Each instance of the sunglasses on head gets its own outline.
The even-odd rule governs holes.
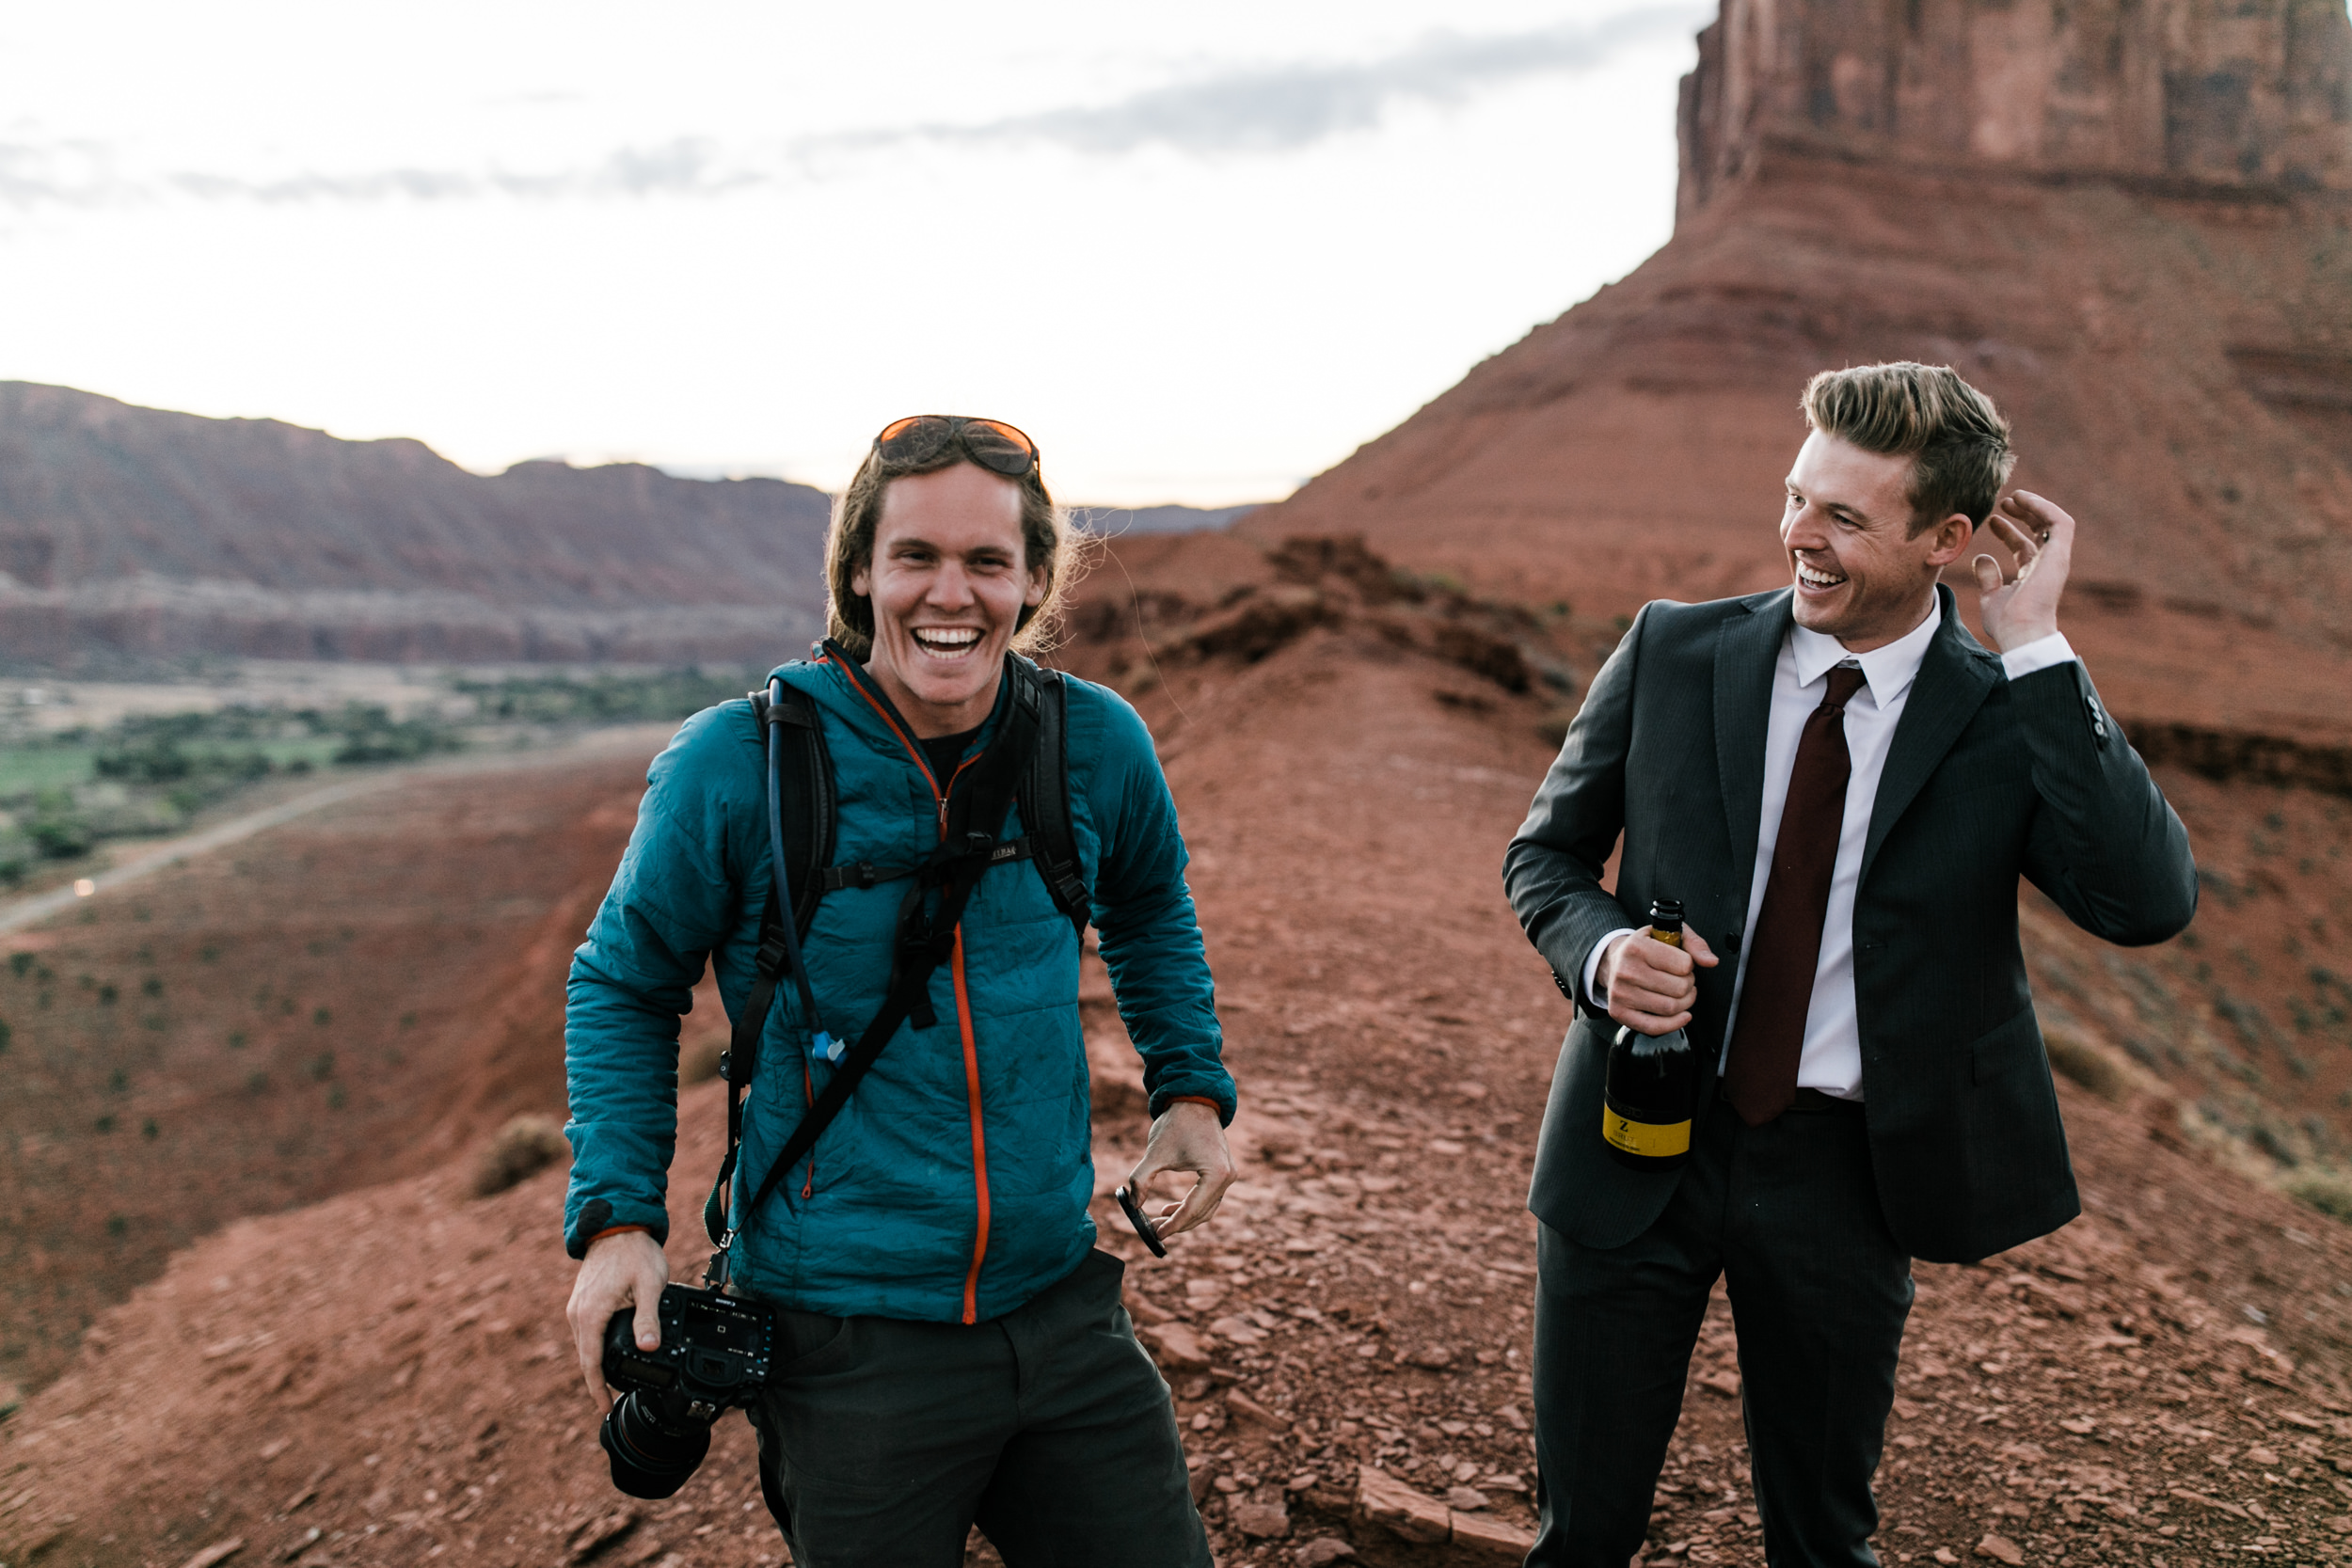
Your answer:
[[[957,416],[925,415],[898,420],[884,427],[875,439],[874,449],[887,463],[919,466],[930,462],[956,444],[980,467],[1017,480],[1030,473],[1041,461],[1035,442],[1018,428],[999,420]]]

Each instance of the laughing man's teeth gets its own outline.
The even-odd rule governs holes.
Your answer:
[[[1843,577],[1826,574],[1801,562],[1796,564],[1799,579],[1811,586],[1820,587],[1834,586],[1846,580]]]

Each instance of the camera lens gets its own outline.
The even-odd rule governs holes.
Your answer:
[[[701,1465],[710,1446],[710,1423],[665,1420],[660,1405],[646,1390],[635,1390],[623,1397],[606,1417],[599,1430],[600,1444],[609,1456],[613,1485],[625,1494],[645,1499],[664,1499],[675,1494]]]

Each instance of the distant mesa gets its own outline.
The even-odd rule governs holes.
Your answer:
[[[404,661],[769,659],[787,656],[822,627],[821,546],[830,503],[821,491],[776,480],[694,481],[630,463],[581,469],[552,462],[524,462],[493,478],[471,474],[413,440],[349,441],[274,420],[217,420],[150,409],[60,387],[0,382],[0,658],[60,665],[201,654]]]
[[[2019,430],[2019,483],[2065,504],[2085,525],[2066,624],[2119,712],[2342,743],[2351,738],[2352,641],[2352,25],[2340,0],[1727,0],[1681,90],[1677,230],[1638,270],[1486,362],[1412,418],[1237,530],[1257,537],[1358,532],[1401,565],[1450,574],[1486,593],[1626,614],[1653,596],[1691,600],[1776,586],[1786,578],[1773,531],[1785,469],[1804,431],[1795,397],[1816,370],[1898,357],[1950,364],[1999,399]]]
[[[146,408],[68,388],[0,381],[0,660],[69,668],[206,656],[441,662],[776,660],[797,654],[823,628],[822,546],[831,499],[816,488],[771,479],[689,480],[635,463],[577,468],[556,461],[525,461],[489,479],[465,470],[415,440],[350,441],[275,420],[218,420]],[[1111,536],[1224,529],[1254,507],[1073,508],[1080,526]]]

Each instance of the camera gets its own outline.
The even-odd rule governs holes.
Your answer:
[[[610,1458],[613,1485],[628,1495],[651,1500],[672,1497],[692,1476],[708,1451],[712,1423],[727,1409],[750,1405],[768,1377],[776,1343],[776,1321],[771,1308],[713,1291],[669,1284],[661,1292],[658,1307],[661,1343],[650,1353],[637,1348],[630,1310],[614,1313],[604,1335],[602,1369],[605,1381],[619,1396],[600,1427],[599,1442]]]

